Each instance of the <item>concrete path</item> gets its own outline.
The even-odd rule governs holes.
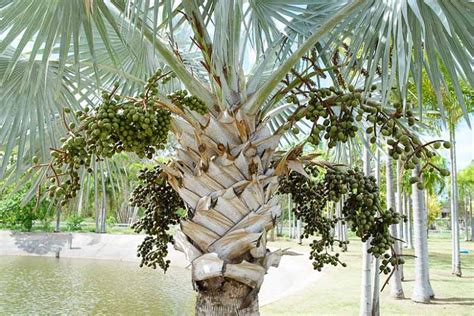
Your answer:
[[[60,257],[112,260],[139,262],[136,253],[137,246],[143,241],[144,235],[99,234],[91,233],[26,233],[6,231],[0,231],[0,256],[9,255],[54,256],[58,253]],[[291,249],[303,255],[297,256],[283,256],[279,268],[271,268],[265,278],[259,297],[261,306],[271,303],[302,290],[308,285],[316,281],[322,274],[313,270],[308,254],[309,247],[303,247],[296,245]],[[168,258],[175,267],[189,268],[189,264],[182,253],[175,250],[170,245]],[[269,243],[270,250],[288,247],[288,243]],[[190,270],[188,269],[190,279]]]

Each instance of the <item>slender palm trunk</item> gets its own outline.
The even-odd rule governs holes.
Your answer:
[[[101,176],[102,186],[102,199],[101,212],[100,231],[102,233],[106,233],[106,215],[107,201],[106,188],[105,179],[104,175]]]
[[[347,224],[344,222],[343,224],[341,221],[340,229],[340,233],[341,237],[340,238],[342,241],[346,242],[348,241],[347,230]],[[340,202],[339,200],[340,214],[341,212],[340,217],[344,220],[344,215],[343,217],[342,211],[345,199],[345,196],[342,196]],[[344,244],[343,249],[342,247],[342,252],[346,252],[347,250],[347,244]]]
[[[407,248],[408,242],[408,235],[407,228],[408,218],[407,221],[402,221],[402,227],[404,239],[404,247]],[[407,216],[407,193],[405,192],[403,192],[402,197],[402,216],[403,214],[406,218]]]
[[[337,239],[343,241],[347,241],[347,225],[342,223],[342,220],[337,222],[335,231]],[[344,196],[342,196],[340,201],[339,201],[335,203],[336,215],[337,218],[343,218],[342,210],[343,206]],[[347,251],[347,247],[345,244],[341,250],[343,252]]]
[[[56,219],[55,228],[54,232],[60,232],[61,230],[60,226],[61,212],[61,207],[59,202],[58,205],[56,207]]]
[[[401,160],[397,160],[396,163],[396,191],[396,210],[399,214],[403,215],[403,202],[402,181],[402,173]],[[403,230],[403,222],[402,220],[399,224],[398,231],[398,238],[402,240],[405,240],[405,238]]]
[[[397,189],[396,196],[396,212],[400,214],[402,214],[402,178],[401,161],[400,159],[396,161],[396,191]],[[403,231],[403,221],[401,221],[397,227],[397,231],[398,235],[396,237],[401,240],[404,240]],[[401,280],[404,280],[404,274],[403,265],[401,265],[397,268],[399,268]],[[400,252],[401,253],[398,254],[403,255],[403,244],[400,244],[399,248]]]
[[[464,221],[465,237],[465,241],[469,241],[469,217],[468,206],[469,200],[467,195],[466,193],[464,200]]]
[[[457,194],[457,187],[456,154],[455,132],[454,127],[450,129],[450,138],[451,146],[450,150],[451,170],[451,218],[452,240],[452,273],[458,276],[462,276],[461,267],[460,257],[459,230],[458,215]]]
[[[293,238],[292,233],[292,214],[291,209],[292,207],[291,202],[291,198],[292,197],[288,196],[288,238],[292,239]]]
[[[372,307],[372,311],[371,316],[380,316],[380,275],[379,271],[380,263],[380,258],[375,256],[374,260],[373,271],[374,278],[373,279],[373,290]],[[380,150],[376,149],[375,173],[376,183],[380,189]]]
[[[298,240],[298,244],[301,245],[302,243],[302,221],[303,220],[299,219],[297,221],[297,227],[296,232]]]
[[[469,195],[469,206],[470,222],[471,230],[470,241],[473,241],[474,237],[474,227],[473,220],[472,203],[472,197],[470,193]]]
[[[359,315],[364,316],[371,315],[372,311],[372,285],[371,279],[372,257],[373,256],[368,253],[368,249],[372,246],[370,246],[370,239],[362,244],[362,274],[361,287],[360,310]],[[366,146],[364,149],[363,163],[364,165],[364,175],[369,177],[370,173],[370,165],[369,150]]]
[[[427,217],[429,213],[429,195],[428,190],[424,190],[424,197],[425,201],[424,204],[427,211]],[[429,231],[430,227],[428,222],[426,227],[427,233],[427,240],[429,237]]]
[[[407,248],[409,249],[413,249],[413,232],[412,221],[413,223],[412,214],[412,208],[413,210],[412,198],[408,197],[406,199],[407,208],[406,206],[407,224]]]
[[[98,185],[97,166],[97,162],[94,162],[94,198],[95,218],[95,224],[96,228],[95,231],[96,233],[100,233],[100,220],[99,201],[99,196],[98,191],[99,183]]]
[[[395,194],[393,186],[394,179],[393,178],[393,174],[392,161],[391,157],[387,154],[386,167],[386,189],[387,207],[396,210],[395,199]],[[400,299],[404,298],[404,294],[402,286],[401,277],[401,270],[397,268],[394,272],[390,281],[391,287],[391,295],[395,298]],[[392,236],[397,237],[398,235],[398,224],[393,224],[390,228],[390,232]],[[399,241],[395,240],[393,247],[396,255],[400,255],[400,246]]]
[[[424,197],[423,190],[418,190],[416,183],[412,185],[413,213],[415,249],[415,280],[413,293],[411,299],[416,302],[423,303],[430,303],[431,296],[434,296],[429,281],[428,241],[427,240],[427,212],[426,205],[424,205]],[[413,176],[418,176],[419,166],[413,170]]]

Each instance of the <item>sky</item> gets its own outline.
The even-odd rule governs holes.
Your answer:
[[[461,119],[456,129],[456,155],[457,171],[461,170],[466,167],[472,162],[474,161],[474,115],[470,115],[470,122],[473,129],[470,128],[464,118]],[[441,139],[444,140],[449,141],[449,133],[447,129],[444,129],[440,135],[434,135],[426,136],[422,138],[422,142],[426,143],[428,141]],[[450,151],[442,148],[437,150],[437,153],[447,159],[449,165],[449,159]]]
[[[457,170],[460,170],[468,166],[474,159],[474,130],[470,128],[467,124],[467,122],[463,119],[458,126],[456,130],[456,154]],[[447,130],[444,130],[441,136],[442,139],[449,140],[449,134]],[[449,150],[444,150],[439,152],[446,158],[449,159]],[[470,123],[474,129],[474,122],[471,117]]]

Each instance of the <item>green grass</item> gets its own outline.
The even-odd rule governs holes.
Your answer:
[[[467,242],[461,241],[461,248],[470,250],[471,254],[461,254],[463,276],[459,278],[451,274],[451,252],[449,234],[431,234],[429,240],[430,262],[430,279],[436,297],[431,304],[423,304],[415,303],[410,300],[414,283],[414,258],[407,258],[404,267],[404,278],[403,287],[406,299],[398,300],[391,298],[389,284],[381,294],[381,315],[474,315],[474,242]],[[361,272],[361,243],[351,239],[348,252],[341,254],[343,261],[347,263],[349,267],[329,267],[324,270],[322,276],[313,284],[295,294],[261,308],[261,315],[289,315],[290,310],[292,315],[358,315],[359,311]],[[413,250],[404,249],[404,253],[413,255]],[[381,275],[381,285],[385,280],[387,276]]]

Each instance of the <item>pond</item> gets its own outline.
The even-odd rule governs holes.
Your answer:
[[[171,267],[166,274],[159,270],[138,267],[138,263],[117,261],[40,257],[0,256],[0,315],[24,314],[56,314],[81,315],[85,314],[114,315],[184,315],[193,314],[195,297],[190,280],[189,272],[180,268]]]

